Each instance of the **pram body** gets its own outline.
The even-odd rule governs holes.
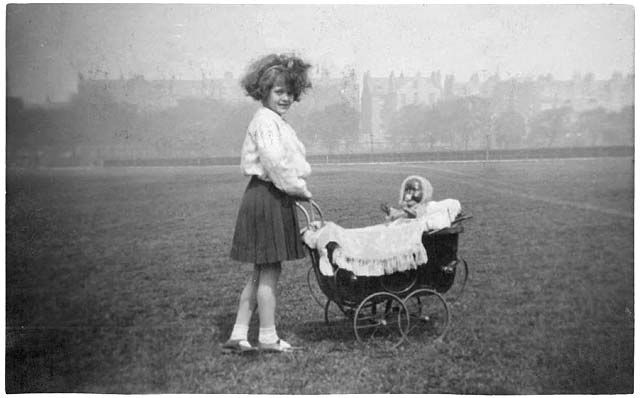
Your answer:
[[[465,230],[461,222],[471,217],[460,214],[449,227],[435,231],[427,231],[422,234],[422,243],[428,255],[427,262],[409,270],[376,276],[357,276],[352,272],[339,267],[329,258],[335,271],[331,276],[320,271],[320,252],[306,244],[311,260],[307,283],[317,303],[324,307],[326,324],[336,330],[340,324],[350,324],[358,341],[379,346],[396,347],[408,338],[415,341],[442,339],[448,328],[450,320],[449,301],[458,299],[465,287],[468,274],[468,266],[465,260],[458,256],[459,235]],[[322,212],[316,202],[310,201],[312,208],[310,214],[299,204],[307,220],[307,228],[324,225]],[[318,294],[314,294],[313,278],[326,298],[324,305]],[[314,213],[320,217],[320,222],[314,220]]]

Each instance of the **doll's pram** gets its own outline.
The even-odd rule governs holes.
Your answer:
[[[297,204],[306,218],[307,226],[301,230],[312,264],[307,274],[307,283],[315,301],[324,308],[325,323],[337,333],[351,328],[358,342],[391,348],[395,348],[407,339],[420,342],[442,339],[448,329],[450,321],[450,311],[448,302],[459,299],[465,287],[468,275],[468,263],[458,256],[458,239],[463,230],[462,221],[471,217],[460,213],[449,227],[438,230],[425,230],[415,237],[426,253],[426,262],[421,263],[422,257],[414,255],[413,260],[419,260],[408,266],[396,265],[382,270],[359,272],[358,264],[347,267],[337,254],[341,247],[335,242],[309,244],[308,233],[316,234],[324,228],[329,228],[331,223],[325,223],[320,207],[314,201],[310,201],[311,211],[307,211],[301,204]],[[326,297],[324,304],[316,291],[318,287]],[[352,234],[366,233],[362,230],[348,230]],[[312,283],[315,275],[317,286]]]

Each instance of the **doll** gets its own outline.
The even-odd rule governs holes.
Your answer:
[[[425,178],[420,176],[413,175],[406,178],[401,185],[399,203],[399,208],[394,208],[385,203],[381,204],[381,209],[386,215],[385,219],[389,222],[402,218],[416,218],[425,214],[427,203],[432,199],[433,189],[429,181]]]

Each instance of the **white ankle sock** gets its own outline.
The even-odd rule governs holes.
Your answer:
[[[279,339],[278,335],[277,334],[275,326],[270,326],[272,327],[268,327],[264,328],[262,326],[259,330],[259,342],[265,344],[272,344],[276,343]]]
[[[234,324],[230,339],[233,340],[247,340],[249,325]]]

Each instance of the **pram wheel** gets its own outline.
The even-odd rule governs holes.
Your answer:
[[[467,263],[464,259],[460,258],[455,261],[455,274],[452,285],[449,289],[445,294],[448,302],[452,304],[456,304],[461,298],[464,292],[465,287],[468,279],[468,267]]]
[[[405,330],[407,330],[409,325],[409,318],[407,309],[401,299],[397,296],[393,294],[385,292],[379,292],[370,295],[363,300],[356,309],[353,319],[353,325],[355,336],[360,343],[371,345],[380,348],[392,349],[401,344],[405,338]]]
[[[412,341],[421,342],[427,342],[442,339],[449,327],[450,315],[447,303],[443,297],[435,291],[430,289],[418,289],[405,298],[404,303],[409,315],[409,326],[406,332],[407,338]]]
[[[342,338],[350,335],[350,322],[353,316],[353,308],[346,308],[341,306],[332,300],[327,300],[324,309],[325,323],[330,330],[334,338]]]
[[[323,309],[324,306],[321,300],[322,295],[322,291],[320,289],[318,284],[316,280],[315,271],[312,265],[307,272],[307,284],[311,295],[315,302]]]
[[[408,291],[413,288],[417,281],[417,269],[401,272],[397,272],[388,275],[384,275],[380,277],[380,281],[381,285],[385,291],[395,294],[399,294],[404,293]]]

